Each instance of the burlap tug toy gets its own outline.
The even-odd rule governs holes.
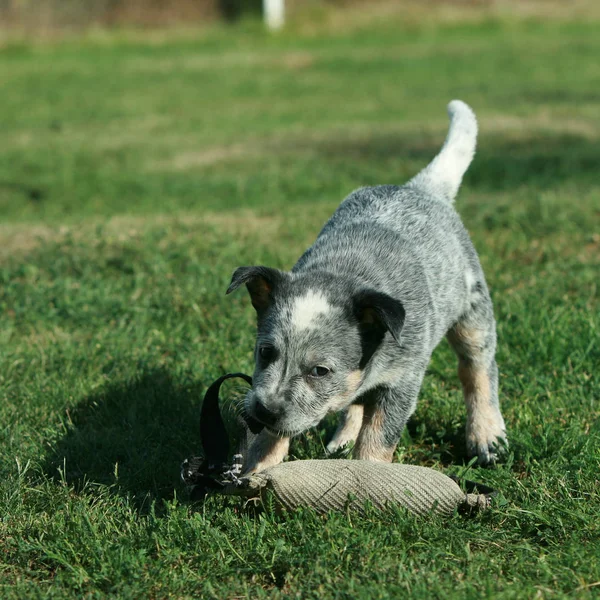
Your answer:
[[[269,493],[277,505],[288,510],[307,506],[321,513],[338,510],[351,510],[362,511],[367,503],[380,510],[393,505],[401,506],[418,515],[432,514],[449,515],[458,509],[486,509],[495,491],[485,486],[466,481],[461,482],[470,493],[463,491],[456,480],[430,468],[404,464],[338,459],[292,461],[279,464],[259,473],[241,477],[243,458],[240,454],[234,455],[233,462],[229,461],[229,438],[219,410],[218,392],[222,383],[232,377],[241,377],[251,384],[251,378],[242,374],[227,374],[213,383],[206,393],[201,413],[201,438],[205,454],[205,459],[195,458],[187,459],[182,463],[181,476],[184,482],[192,488],[192,498],[200,499],[212,491],[223,494],[262,499]],[[261,425],[252,419],[246,419],[245,425],[253,433],[260,431]]]

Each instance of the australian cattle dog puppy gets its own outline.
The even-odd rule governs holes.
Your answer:
[[[354,442],[353,458],[390,462],[405,424],[415,409],[424,374],[434,348],[445,335],[458,356],[458,371],[467,408],[466,436],[468,452],[482,464],[493,463],[506,443],[505,425],[498,402],[498,372],[495,359],[496,335],[492,303],[478,256],[453,205],[464,173],[473,159],[478,125],[474,113],[465,103],[456,100],[447,105],[451,123],[445,144],[430,164],[403,186],[386,185],[362,188],[350,194],[325,225],[315,242],[301,257],[289,273],[259,265],[240,267],[234,272],[227,294],[245,283],[258,318],[253,387],[245,399],[245,411],[265,427],[251,445],[246,466],[247,472],[260,471],[281,461],[287,453],[290,438],[318,424],[328,412],[344,411],[342,422],[328,446],[330,452]]]

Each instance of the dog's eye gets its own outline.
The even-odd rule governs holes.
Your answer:
[[[320,378],[318,377],[323,377],[330,373],[330,369],[327,368],[322,366],[314,366],[310,372],[310,376]]]
[[[275,350],[273,347],[269,346],[261,346],[259,349],[259,355],[262,360],[266,362],[270,361],[274,358],[275,354]]]

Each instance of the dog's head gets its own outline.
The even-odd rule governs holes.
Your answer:
[[[315,425],[328,413],[346,408],[353,400],[361,385],[365,368],[388,333],[397,343],[404,323],[404,310],[401,303],[387,295],[368,289],[358,288],[324,273],[296,274],[260,266],[238,268],[233,275],[227,294],[246,283],[258,320],[253,388],[246,398],[246,412],[274,432],[284,435],[294,435]]]

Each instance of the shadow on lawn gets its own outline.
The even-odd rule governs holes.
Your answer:
[[[561,134],[541,132],[513,132],[513,135],[505,136],[497,134],[480,134],[476,158],[469,170],[466,178],[471,189],[485,191],[496,191],[516,188],[523,185],[534,185],[538,188],[547,189],[569,182],[581,184],[596,180],[600,144],[597,140],[574,134]],[[328,160],[345,165],[381,163],[402,164],[402,162],[419,163],[424,167],[438,152],[443,140],[438,137],[434,138],[429,134],[424,135],[395,133],[375,133],[362,139],[334,138],[319,142],[307,141],[296,145],[316,151]],[[374,183],[405,183],[394,180],[395,172],[390,172],[390,181]]]
[[[133,381],[111,384],[96,394],[83,399],[70,413],[70,425],[65,436],[57,442],[49,452],[44,467],[45,472],[54,478],[62,477],[77,489],[82,489],[87,482],[113,485],[116,493],[130,495],[137,510],[146,511],[154,499],[171,499],[175,491],[185,496],[179,477],[180,464],[183,459],[200,451],[199,430],[199,417],[203,386],[196,384],[184,387],[174,381],[166,371],[158,370],[143,375]]]

